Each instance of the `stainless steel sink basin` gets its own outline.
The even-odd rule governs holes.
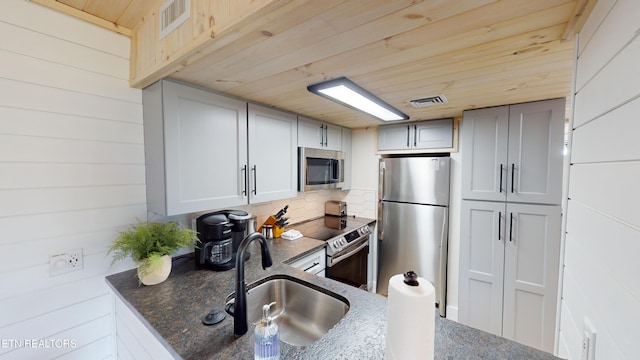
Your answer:
[[[349,303],[347,299],[330,291],[296,278],[285,275],[274,275],[248,285],[247,300],[247,319],[250,325],[259,321],[262,317],[262,306],[273,302],[277,303],[271,309],[271,314],[279,328],[280,338],[283,342],[296,346],[309,345],[323,337],[349,310]],[[235,293],[227,296],[227,303],[234,301]]]

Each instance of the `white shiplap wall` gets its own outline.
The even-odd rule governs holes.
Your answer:
[[[588,318],[597,334],[595,359],[616,359],[625,360],[640,359],[640,281],[638,277],[640,273],[640,212],[637,207],[640,202],[640,77],[640,2],[636,0],[600,0],[579,35],[575,90],[575,105],[573,123],[566,232],[559,351],[559,356],[571,359],[580,359],[584,319]]]
[[[111,266],[105,251],[118,233],[138,219],[146,219],[146,210],[141,91],[128,87],[129,55],[129,39],[24,0],[3,0],[0,6],[0,359],[95,359],[114,358],[115,337],[112,324],[113,300],[104,281],[104,275],[132,266],[127,262]],[[49,255],[82,247],[85,267],[79,271],[53,277],[49,276]],[[41,339],[58,340],[41,344],[45,347],[18,347],[28,341]],[[74,341],[75,346],[60,346],[60,340]]]

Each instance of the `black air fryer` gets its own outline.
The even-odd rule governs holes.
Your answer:
[[[195,262],[197,267],[218,271],[222,271],[231,269],[235,267],[237,249],[240,243],[247,234],[247,225],[252,216],[246,212],[238,210],[223,210],[202,215],[196,219],[196,229],[200,243],[195,250]],[[250,254],[247,252],[245,255],[245,261],[248,259]]]

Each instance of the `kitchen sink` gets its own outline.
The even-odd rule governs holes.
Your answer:
[[[326,333],[342,319],[349,309],[349,303],[347,299],[326,289],[287,275],[273,275],[248,285],[247,298],[247,319],[249,324],[256,324],[262,317],[262,306],[273,302],[277,303],[271,309],[271,315],[278,326],[281,341],[296,346],[309,345],[323,337]],[[227,297],[227,303],[234,302],[235,298],[235,292]]]

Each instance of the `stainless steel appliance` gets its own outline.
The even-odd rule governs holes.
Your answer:
[[[219,271],[227,270],[235,267],[236,254],[240,243],[248,234],[255,231],[254,217],[246,212],[238,210],[223,210],[210,213],[204,214],[194,219],[193,227],[201,243],[195,249],[194,253],[196,266],[202,268]],[[250,254],[247,252],[245,256],[246,261]]]
[[[440,316],[445,317],[446,297],[446,277],[448,234],[448,221],[450,157],[405,157],[401,158],[381,158],[379,164],[379,197],[378,218],[379,268],[377,292],[387,296],[389,279],[394,275],[414,271],[424,278],[432,282],[436,290],[436,306],[439,310]]]
[[[326,201],[325,204],[325,215],[340,216],[340,217],[345,216],[347,216],[347,203],[343,201]]]
[[[327,150],[299,147],[299,162],[298,191],[306,191],[324,189],[341,188],[344,183],[344,154],[340,151]]]
[[[352,217],[334,217],[328,216],[301,222],[291,227],[299,231],[305,236],[327,242],[326,251],[326,262],[325,277],[367,290],[368,286],[367,272],[368,266],[369,245],[371,230],[367,224]],[[328,223],[325,219],[331,219]]]

